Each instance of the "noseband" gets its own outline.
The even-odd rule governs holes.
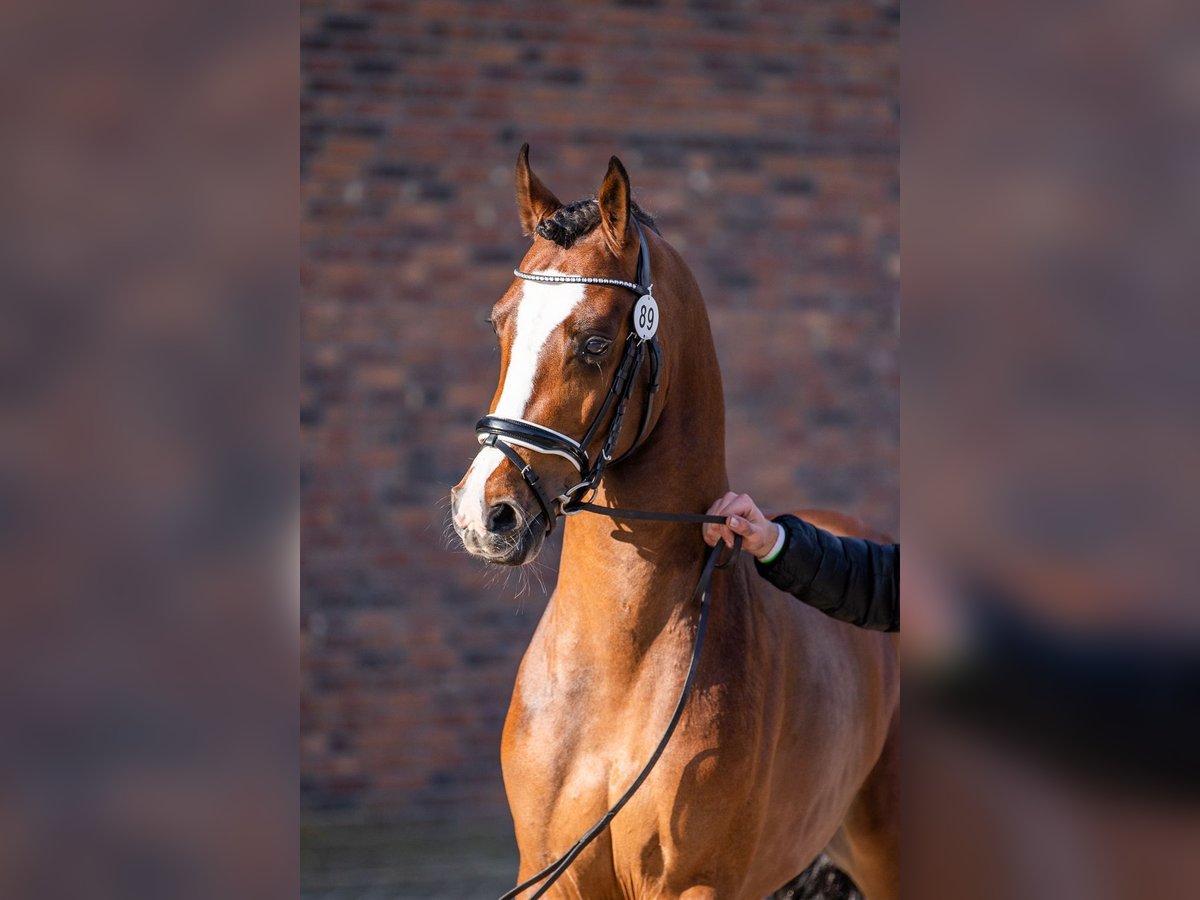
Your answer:
[[[600,284],[625,288],[638,296],[633,313],[633,326],[626,340],[621,359],[603,402],[580,441],[535,422],[492,415],[484,416],[476,425],[477,438],[482,445],[496,448],[514,465],[535,495],[546,521],[546,535],[553,531],[557,517],[556,506],[563,515],[570,515],[586,508],[585,498],[594,493],[608,465],[619,462],[633,452],[644,440],[652,414],[654,399],[660,385],[662,354],[656,335],[659,315],[652,293],[650,255],[641,225],[631,217],[639,238],[636,283],[619,279],[576,275],[545,275],[514,270],[514,275],[525,280],[554,284]],[[532,463],[527,462],[515,451],[515,446],[566,459],[577,469],[580,481],[553,499],[548,496]],[[613,455],[637,377],[647,359],[649,367],[648,386],[637,434],[631,447],[614,460]],[[613,413],[599,451],[593,460],[587,450],[599,433],[609,412]]]

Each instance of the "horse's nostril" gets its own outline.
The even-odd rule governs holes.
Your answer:
[[[510,503],[502,502],[491,507],[488,512],[486,526],[489,533],[503,533],[513,530],[517,524],[517,514],[515,509]]]

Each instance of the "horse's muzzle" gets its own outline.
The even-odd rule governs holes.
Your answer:
[[[513,499],[503,499],[491,505],[480,523],[467,522],[458,512],[458,496],[452,492],[452,520],[455,530],[467,551],[477,557],[496,564],[515,566],[523,565],[533,561],[541,550],[546,534],[545,522],[541,513],[531,514]]]

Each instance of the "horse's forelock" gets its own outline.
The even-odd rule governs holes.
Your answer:
[[[540,223],[535,230],[535,234],[553,242],[566,249],[595,229],[600,223],[600,210],[597,198],[589,198],[566,205]],[[652,216],[643,211],[636,203],[631,201],[632,211],[639,221],[658,233],[657,227]]]

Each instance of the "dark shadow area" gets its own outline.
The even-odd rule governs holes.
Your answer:
[[[807,869],[771,895],[771,900],[852,900],[862,900],[861,896],[850,878],[822,855]]]

